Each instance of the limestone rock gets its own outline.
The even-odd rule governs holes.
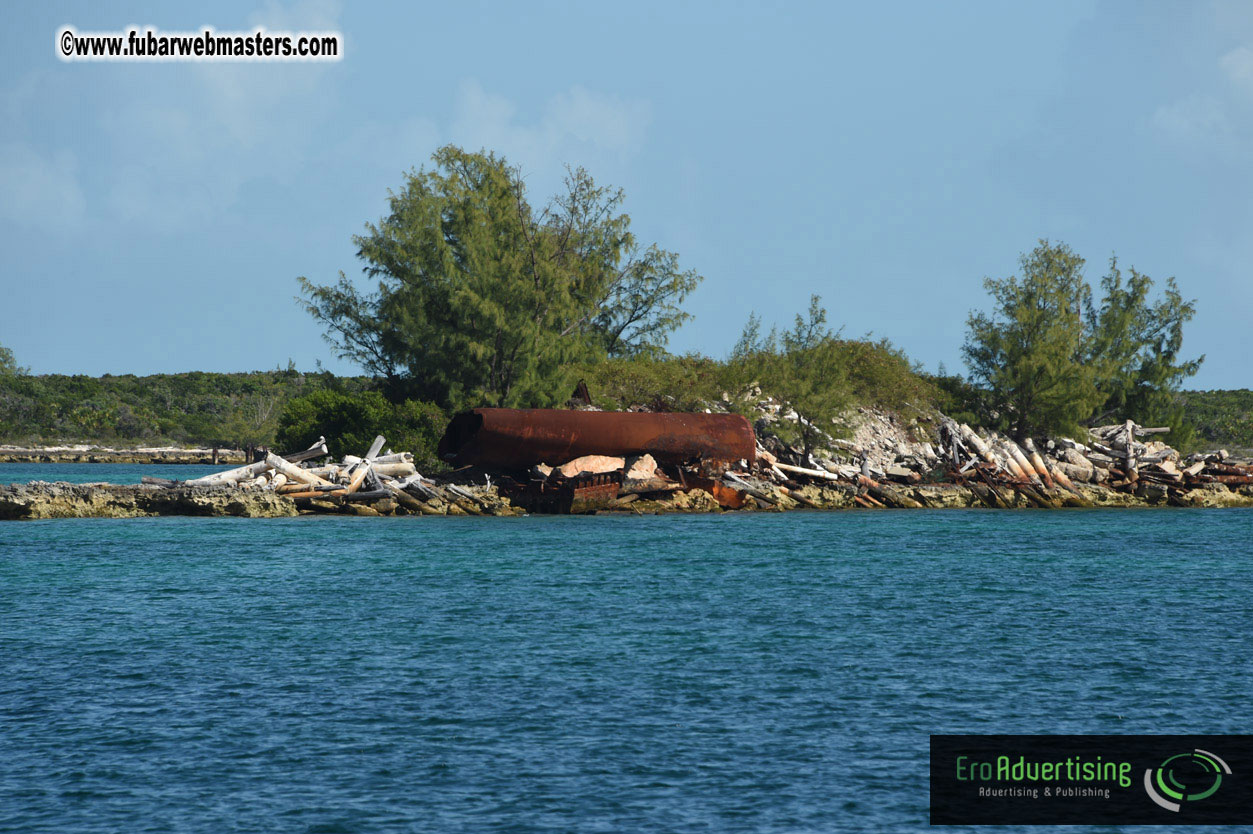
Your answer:
[[[166,515],[203,516],[278,517],[296,516],[297,512],[293,499],[262,490],[242,490],[231,487],[183,487],[168,489],[134,486],[34,482],[0,487],[0,519],[95,518],[123,518]]]
[[[657,468],[657,462],[649,453],[632,460],[625,474],[625,478],[629,480],[647,480],[655,477]]]
[[[625,466],[625,459],[621,457],[616,457],[597,455],[587,455],[568,462],[555,470],[565,477],[572,478],[582,474],[597,474],[622,470]]]

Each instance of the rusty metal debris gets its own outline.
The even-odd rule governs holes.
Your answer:
[[[264,490],[293,499],[300,511],[356,514],[509,515],[524,511],[549,514],[729,510],[780,510],[801,507],[908,508],[981,505],[1000,508],[1084,506],[1110,502],[1113,493],[1128,493],[1149,504],[1216,505],[1214,496],[1235,493],[1253,498],[1253,465],[1235,460],[1224,450],[1185,456],[1152,437],[1168,430],[1142,427],[1131,421],[1090,429],[1084,443],[1066,437],[1016,440],[993,431],[979,431],[941,415],[923,441],[899,442],[871,457],[874,440],[859,445],[828,437],[825,449],[802,450],[789,446],[761,420],[761,442],[749,421],[736,414],[526,410],[483,408],[461,414],[452,419],[439,445],[439,454],[460,468],[433,481],[419,474],[409,453],[382,454],[385,439],[378,436],[363,457],[347,456],[340,462],[314,462],[328,453],[322,438],[310,448],[184,483],[145,477],[143,482],[156,486],[223,486]]]
[[[582,514],[609,507],[619,495],[622,479],[622,472],[611,472],[580,475],[574,478],[557,478],[520,484],[510,481],[502,482],[501,491],[514,505],[519,506],[531,513],[558,514]]]
[[[662,463],[683,464],[701,461],[754,462],[756,445],[753,429],[745,417],[733,414],[607,412],[567,410],[480,408],[453,417],[437,449],[441,458],[459,466],[472,465],[513,471],[543,463],[557,463],[588,455],[628,456],[650,454]]]

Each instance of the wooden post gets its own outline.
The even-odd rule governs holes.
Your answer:
[[[1135,437],[1135,425],[1132,420],[1128,419],[1125,424],[1126,448],[1126,464],[1125,468],[1129,479],[1136,470],[1136,461],[1134,449]]]
[[[1049,470],[1031,438],[1027,438],[1024,444],[1024,448],[1028,454],[1028,460],[1047,488],[1052,488],[1054,484]]]
[[[355,493],[360,487],[371,470],[370,462],[363,462],[357,466],[350,479],[347,489],[348,494]]]
[[[995,465],[999,464],[989,445],[979,437],[969,425],[964,423],[959,425],[959,430],[962,436],[986,462]]]

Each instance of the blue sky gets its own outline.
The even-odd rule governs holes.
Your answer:
[[[639,237],[677,251],[707,278],[687,306],[696,317],[672,339],[672,349],[725,355],[750,312],[785,323],[818,292],[845,334],[887,336],[928,368],[958,369],[967,312],[985,305],[982,277],[1008,275],[1039,237],[1064,241],[1088,259],[1088,276],[1095,284],[1111,256],[1159,279],[1174,275],[1200,312],[1186,332],[1185,351],[1208,356],[1195,388],[1253,387],[1249,333],[1253,303],[1253,5],[1232,3],[580,4],[510,3],[292,4],[21,4],[9,8],[0,42],[0,338],[34,372],[131,373],[312,367],[352,370],[332,358],[314,323],[293,302],[298,274],[329,282],[341,271],[360,276],[350,237],[384,213],[387,192],[443,142],[495,149],[523,168],[535,196],[552,194],[568,161],[623,189]],[[56,31],[66,24],[84,32],[150,25],[166,30],[329,29],[344,33],[346,55],[338,64],[62,63],[53,51]]]

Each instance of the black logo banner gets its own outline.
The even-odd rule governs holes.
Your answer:
[[[1025,735],[934,735],[930,737],[930,806],[931,824],[1157,824],[1174,826],[1204,824],[1253,824],[1253,735],[1121,735],[1057,736]]]

